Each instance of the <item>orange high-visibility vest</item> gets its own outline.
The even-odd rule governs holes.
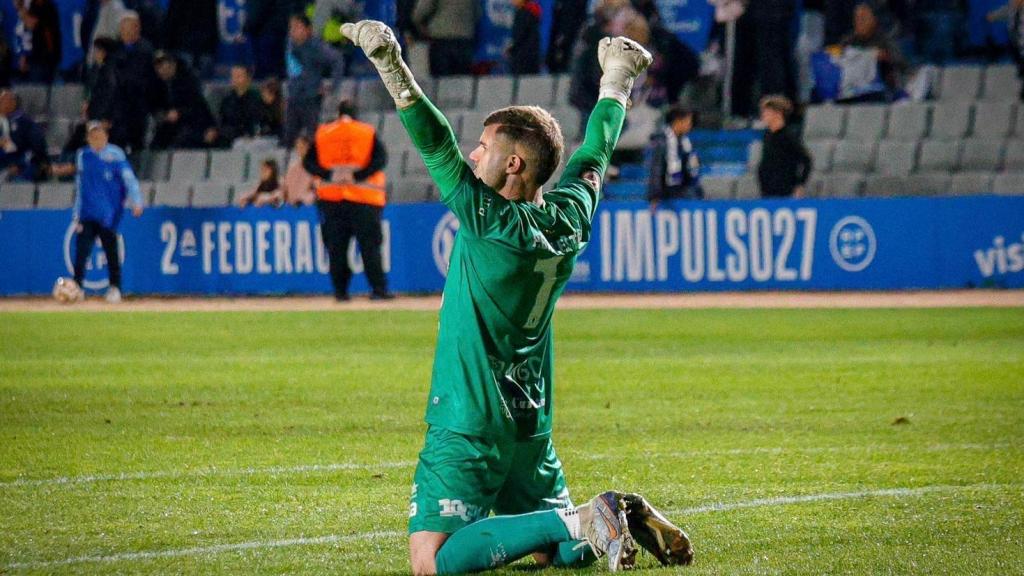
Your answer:
[[[329,171],[339,168],[348,168],[357,171],[368,166],[373,152],[375,129],[368,124],[347,118],[342,118],[333,122],[320,126],[315,133],[318,162],[320,166]],[[354,184],[338,184],[327,182],[321,183],[317,188],[317,198],[328,201],[346,201],[383,207],[385,203],[386,179],[383,171],[377,171],[364,180]]]

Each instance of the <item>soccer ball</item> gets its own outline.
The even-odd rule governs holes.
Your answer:
[[[70,278],[60,277],[55,282],[52,292],[54,299],[63,304],[70,304],[84,300],[84,292],[74,280]]]

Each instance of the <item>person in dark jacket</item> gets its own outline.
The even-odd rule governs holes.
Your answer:
[[[270,77],[283,78],[285,74],[285,52],[287,41],[289,23],[291,15],[302,12],[305,4],[297,0],[248,0],[247,5],[247,17],[243,28],[244,32],[253,42],[254,54],[254,78],[261,80]]]
[[[42,180],[48,174],[49,166],[45,140],[42,130],[21,108],[19,97],[11,90],[0,90],[0,181],[31,181]]]
[[[583,27],[587,17],[588,0],[555,0],[552,10],[552,24],[550,40],[546,58],[546,62],[549,72],[553,74],[568,72],[572,63],[573,53],[573,47],[580,31]]]
[[[763,97],[760,103],[761,119],[768,129],[764,137],[761,162],[758,166],[758,177],[762,197],[787,197],[800,198],[805,196],[804,186],[810,175],[813,165],[812,159],[797,134],[787,127],[787,119],[793,108],[793,104],[787,97],[776,95]]]
[[[119,44],[116,40],[106,37],[98,37],[93,42],[93,63],[86,72],[85,92],[86,96],[86,119],[102,122],[108,131],[110,142],[118,146],[123,146],[127,139],[127,131],[123,121],[125,108],[116,65]]]
[[[20,18],[27,29],[31,31],[32,46],[30,52],[22,57],[18,65],[28,82],[52,84],[61,59],[62,52],[59,15],[53,0],[32,0],[28,6],[15,2]]]
[[[515,8],[515,14],[511,34],[511,43],[506,51],[506,55],[510,71],[513,75],[536,74],[540,73],[540,38],[541,6],[534,0],[513,0],[512,4]]]
[[[289,145],[301,134],[311,135],[317,130],[323,95],[322,81],[328,77],[332,78],[333,88],[337,89],[344,72],[344,63],[340,54],[313,36],[310,20],[305,15],[298,14],[291,16],[289,28],[290,41],[286,56],[288,80],[288,94],[286,106],[284,145]]]
[[[230,147],[236,138],[257,136],[266,115],[264,103],[258,91],[252,85],[251,71],[246,66],[236,65],[231,68],[231,92],[221,101],[219,126],[208,130],[206,136],[207,144],[222,147]]]
[[[121,47],[116,60],[117,75],[120,92],[120,101],[123,107],[122,119],[124,123],[126,150],[129,154],[137,153],[144,148],[148,122],[151,112],[156,106],[160,85],[154,69],[154,51],[151,43],[141,36],[141,20],[136,12],[128,11],[122,15],[119,24]]]
[[[648,186],[648,198],[652,210],[656,210],[661,201],[676,199],[703,199],[703,191],[700,185],[700,160],[688,136],[694,125],[694,116],[691,110],[681,107],[674,107],[668,111],[663,129],[652,137],[651,146],[651,171]]]
[[[647,104],[655,106],[666,104],[673,106],[678,103],[681,93],[687,84],[698,77],[700,69],[699,56],[672,32],[663,26],[655,25],[651,27],[651,45],[654,62],[648,70],[648,83],[651,89],[647,97]]]
[[[217,0],[170,0],[164,22],[164,47],[174,53],[200,75],[206,77],[212,70],[213,62],[219,43]]]
[[[162,81],[162,89],[157,107],[157,115],[158,121],[151,145],[155,149],[203,147],[206,131],[214,125],[213,118],[202,92],[200,83],[192,71],[174,56],[161,51],[154,57],[154,65],[158,75]]]

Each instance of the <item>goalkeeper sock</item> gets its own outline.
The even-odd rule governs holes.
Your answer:
[[[496,568],[519,559],[531,553],[544,550],[554,544],[570,541],[570,533],[557,511],[552,510],[512,516],[495,516],[473,523],[452,534],[437,553],[435,560],[437,575],[475,572]]]
[[[552,557],[552,565],[555,567],[580,568],[588,566],[598,559],[588,544],[583,540],[573,540],[559,543]]]

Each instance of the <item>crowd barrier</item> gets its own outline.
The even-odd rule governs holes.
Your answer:
[[[1024,288],[1024,197],[978,196],[974,197],[664,203],[655,213],[641,202],[602,202],[595,218],[591,243],[579,258],[567,291],[598,292],[773,290],[887,290],[980,287]],[[125,289],[126,293],[171,295],[330,294],[327,257],[320,239],[318,216],[315,208],[197,209],[151,207],[139,219],[126,215],[120,228]],[[0,211],[0,295],[48,294],[57,276],[70,276],[74,237],[69,210]],[[443,287],[449,253],[459,222],[440,204],[390,205],[384,212],[384,264],[393,290],[405,293],[438,293]],[[98,244],[89,262],[85,286],[100,291],[107,286],[106,260]],[[353,281],[354,294],[368,290],[354,243],[348,256],[357,274]]]

